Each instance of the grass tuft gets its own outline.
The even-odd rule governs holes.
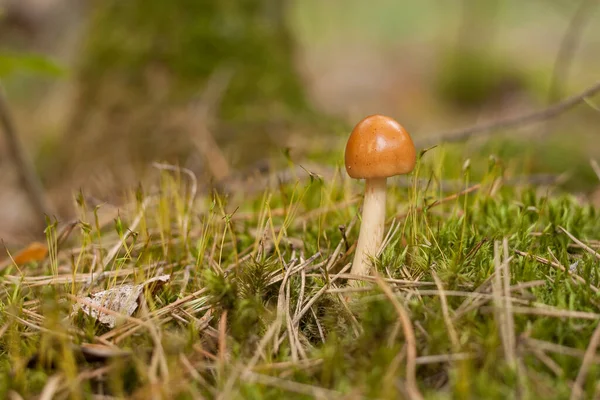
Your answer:
[[[488,169],[473,176],[469,163],[444,177],[443,168],[426,154],[412,176],[390,179],[387,234],[381,252],[375,259],[376,277],[355,277],[347,273],[357,236],[360,188],[335,169],[330,176],[293,171],[294,179],[252,191],[254,195],[203,193],[189,171],[162,164],[156,187],[137,188],[130,203],[106,216],[103,206],[90,206],[82,192],[76,198],[80,219],[72,224],[47,223],[47,258],[3,265],[0,299],[0,397],[45,395],[58,398],[89,398],[93,395],[140,398],[339,398],[531,398],[535,397],[566,398],[575,390],[579,398],[599,396],[600,370],[596,353],[598,337],[600,220],[594,207],[550,184],[523,184],[524,177],[510,176],[500,159],[490,157]],[[98,312],[116,316],[117,324],[111,328],[82,311],[73,314],[73,306],[96,292],[121,290],[127,285],[144,285],[159,274],[169,276],[163,285],[145,285],[133,315],[96,306]],[[348,287],[348,279],[363,279],[362,287]]]

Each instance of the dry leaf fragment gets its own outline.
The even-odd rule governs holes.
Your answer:
[[[92,294],[88,297],[82,299],[100,308],[105,308],[127,316],[132,316],[139,306],[139,298],[146,288],[154,293],[160,287],[170,280],[170,275],[162,275],[150,279],[143,283],[136,285],[126,284],[103,291]],[[73,306],[74,313],[81,310],[88,315],[96,319],[101,323],[106,325],[110,328],[115,328],[117,321],[117,316],[105,313],[96,308],[83,304],[78,303]]]
[[[37,242],[33,242],[17,253],[13,258],[14,263],[20,266],[34,261],[41,261],[45,259],[48,253],[48,248],[45,243]]]

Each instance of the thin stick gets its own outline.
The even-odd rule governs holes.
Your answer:
[[[507,118],[464,129],[460,129],[439,133],[441,134],[426,136],[415,143],[417,147],[426,148],[441,142],[459,142],[464,141],[477,134],[480,136],[485,136],[502,129],[513,128],[520,126],[538,122],[556,117],[571,109],[577,105],[586,101],[586,98],[590,97],[600,92],[600,81],[579,93],[563,100],[547,108],[527,114]]]
[[[44,192],[43,187],[35,170],[32,163],[28,158],[20,140],[17,130],[12,118],[3,88],[0,85],[0,123],[5,136],[8,149],[8,153],[12,160],[19,176],[20,184],[27,196],[34,212],[37,214],[40,227],[45,227],[46,223],[44,215],[51,216],[51,210]]]

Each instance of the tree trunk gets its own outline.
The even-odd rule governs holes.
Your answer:
[[[180,122],[190,116],[190,101],[198,96],[215,106],[211,131],[220,145],[243,143],[243,151],[236,152],[235,147],[226,147],[228,154],[240,163],[258,160],[265,156],[266,145],[284,132],[284,128],[306,115],[313,115],[305,99],[301,82],[294,66],[293,54],[294,44],[285,20],[285,1],[281,0],[104,0],[95,2],[85,39],[82,44],[81,60],[76,68],[77,102],[65,140],[72,153],[62,167],[65,174],[78,170],[85,179],[94,173],[107,177],[118,185],[125,183],[150,161],[161,160],[184,162],[190,155],[199,153],[190,138],[198,127]],[[230,77],[211,100],[208,87],[215,76]]]

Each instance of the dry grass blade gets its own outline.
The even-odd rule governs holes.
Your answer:
[[[443,292],[435,289],[419,289],[405,288],[400,290],[412,295],[427,296],[441,296],[442,294],[447,297],[465,297],[468,299],[478,300],[477,307],[470,307],[461,312],[461,315],[471,310],[471,308],[476,308],[490,300],[498,299],[503,301],[507,300],[516,304],[540,306],[541,307],[546,306],[542,303],[533,303],[529,300],[522,299],[514,297],[507,297],[500,294],[496,295],[488,293],[481,293],[462,291],[444,290]],[[366,297],[364,299],[379,299],[385,296],[383,295],[375,295]],[[452,320],[455,320],[459,318],[456,314]]]
[[[137,227],[141,221],[148,205],[151,202],[152,198],[148,197],[142,203],[140,212],[138,214],[124,234],[122,240],[118,240],[120,241],[112,247],[104,258],[102,262],[102,268],[106,267],[116,256],[119,252],[124,243],[129,237]]]
[[[588,252],[600,260],[600,254],[595,251],[590,247],[578,239],[564,228],[562,226],[558,226],[559,229],[564,233],[574,242],[580,246]]]
[[[526,257],[531,257],[540,263],[551,266],[569,275],[574,282],[587,285],[589,284],[580,276],[570,271],[560,264],[549,260],[539,256],[530,254],[519,250],[514,250],[515,253],[521,256]],[[598,288],[590,284],[589,285],[590,289],[592,289],[597,294],[600,290]]]
[[[202,294],[206,293],[206,288],[202,288],[191,294],[175,301],[167,305],[160,309],[154,311],[150,314],[148,322],[167,315],[176,308],[185,306],[185,304],[195,300]],[[112,330],[101,336],[102,340],[108,340],[112,339],[116,343],[134,333],[141,328],[141,325],[134,322],[131,322],[123,326]],[[170,320],[169,315],[164,320]]]
[[[377,283],[394,307],[397,313],[402,326],[407,346],[406,387],[407,392],[410,399],[424,399],[418,388],[416,377],[416,363],[417,353],[416,340],[413,327],[408,313],[404,307],[396,297],[387,283],[375,272],[375,278]]]
[[[594,320],[600,319],[600,314],[589,312],[578,311],[559,309],[548,306],[543,308],[541,307],[532,307],[516,306],[512,305],[512,312],[516,314],[531,315],[543,316],[547,317],[558,318],[581,319]],[[482,311],[487,311],[487,308],[483,308]]]
[[[318,317],[313,308],[311,307],[310,309],[318,329],[319,335],[322,342],[323,343],[327,342],[326,341],[323,329]]]
[[[219,320],[219,325],[218,323],[219,328],[218,330],[219,334],[218,338],[219,358],[221,365],[225,365],[227,350],[227,337],[226,333],[227,325],[227,317],[228,313],[227,310],[224,310]]]
[[[51,400],[55,398],[55,395],[59,387],[60,383],[62,379],[62,374],[58,374],[50,377],[47,381],[40,395],[39,400]]]
[[[319,366],[323,364],[323,359],[318,358],[316,359],[310,359],[302,360],[298,362],[287,361],[276,363],[269,363],[255,366],[253,369],[254,372],[267,371],[278,371],[292,369],[308,369],[313,368]]]
[[[444,320],[452,345],[453,351],[458,352],[460,348],[460,342],[458,338],[458,335],[454,326],[451,319],[447,302],[442,283],[437,275],[434,270],[431,270],[432,276],[440,292],[440,299]]]
[[[583,386],[590,368],[593,363],[596,356],[597,349],[600,344],[600,322],[595,329],[583,358],[582,364],[578,373],[571,392],[570,400],[576,400],[582,398],[584,393],[583,390]]]
[[[459,198],[463,196],[478,190],[483,186],[480,184],[476,184],[472,186],[453,194],[443,198],[435,201],[425,207],[420,207],[415,210],[417,212],[422,212],[426,210],[430,210],[432,208]],[[409,213],[402,213],[404,214],[399,214],[394,217],[400,219],[408,217]]]
[[[578,349],[550,342],[537,339],[529,338],[523,338],[523,340],[529,347],[534,348],[541,350],[545,352],[550,352],[562,355],[578,358],[583,358],[585,354],[585,351]],[[594,357],[594,363],[600,363],[600,357]]]
[[[301,394],[319,399],[328,399],[341,398],[342,394],[339,392],[310,385],[283,379],[276,377],[250,372],[249,372],[244,375],[243,379],[247,382],[258,383],[268,386],[270,386],[294,393]]]
[[[286,287],[286,291],[284,299],[285,305],[285,313],[287,329],[288,337],[288,343],[289,343],[292,361],[297,362],[299,359],[299,353],[302,346],[299,342],[295,326],[292,322],[292,317],[290,313],[290,299],[291,295],[290,290],[290,284],[288,280]]]
[[[296,316],[293,321],[294,325],[297,325],[301,319],[323,294],[328,290],[328,286],[324,285],[312,298],[308,300],[304,306]],[[333,276],[330,281],[330,284],[336,280],[341,277],[342,274],[350,268],[351,264],[349,263],[344,267],[340,273]]]
[[[549,369],[558,377],[564,376],[564,372],[561,368],[558,363],[557,363],[543,351],[537,348],[531,348],[530,350],[533,355]]]
[[[187,243],[187,238],[189,233],[190,225],[190,213],[192,212],[194,203],[196,197],[198,185],[196,175],[190,170],[186,168],[171,165],[162,163],[156,163],[156,162],[152,165],[156,168],[160,170],[166,170],[179,173],[183,172],[189,179],[191,183],[189,198],[187,204],[187,209],[182,217],[182,229],[184,237],[184,243]]]
[[[437,284],[434,282],[429,282],[415,281],[403,279],[399,279],[385,278],[380,278],[385,282],[389,284],[393,284],[397,286],[415,287],[434,286]],[[336,277],[344,279],[359,280],[365,282],[375,282],[377,281],[376,277],[364,275],[366,276],[352,274],[340,273],[336,275]]]
[[[512,313],[512,303],[510,297],[510,272],[509,265],[510,259],[508,256],[508,243],[506,237],[503,241],[504,256],[501,260],[502,254],[500,248],[500,244],[497,240],[494,244],[494,254],[495,278],[492,285],[494,297],[494,303],[499,309],[499,322],[502,341],[506,361],[511,367],[515,367],[516,363],[516,342],[514,328],[514,321]]]
[[[487,294],[483,292],[488,290],[494,277],[493,273],[492,276],[489,277],[472,292],[465,292],[467,297],[459,307],[455,310],[455,314],[453,319],[456,321],[464,315],[474,309],[478,308],[486,302],[485,297]],[[449,295],[447,291],[445,295]]]
[[[190,376],[200,384],[214,396],[216,393],[214,389],[198,371],[191,363],[187,357],[182,353],[179,356],[180,363],[182,364]]]
[[[456,353],[452,354],[441,354],[437,355],[421,356],[416,358],[416,365],[424,365],[440,363],[448,363],[450,362],[466,360],[474,358],[474,355],[469,353]]]
[[[269,342],[275,337],[279,331],[283,321],[280,317],[277,317],[260,341],[250,361],[245,366],[238,364],[234,370],[232,371],[225,384],[223,389],[217,398],[225,400],[232,398],[232,391],[235,383],[239,377],[243,378],[255,367]]]
[[[279,290],[277,301],[277,319],[281,321],[286,320],[288,313],[288,308],[289,306],[286,295],[286,291],[288,280],[291,275],[294,269],[293,261],[287,268],[282,280]],[[280,344],[283,340],[282,338],[276,342],[274,351],[277,352]],[[289,318],[286,322],[286,328],[288,331],[288,335],[290,335],[289,328],[290,330]],[[295,343],[290,339],[290,346],[294,347]],[[276,334],[276,336],[279,336],[279,329]]]
[[[7,275],[3,277],[15,285],[20,283],[29,287],[34,287],[52,285],[60,285],[65,284],[80,283],[84,282],[88,284],[92,283],[92,279],[90,279],[90,274],[86,273],[80,273],[76,274],[63,274],[55,276],[25,276],[21,277],[13,275]],[[151,265],[153,264],[134,268],[123,268],[116,270],[102,271],[101,274],[106,278],[119,278],[132,275],[137,272],[145,272],[157,268],[157,264]]]
[[[15,315],[10,314],[6,313],[13,318],[18,322],[30,328],[50,335],[58,338],[65,339],[69,341],[74,340],[68,335],[59,331],[52,330],[35,324],[28,321]]]

